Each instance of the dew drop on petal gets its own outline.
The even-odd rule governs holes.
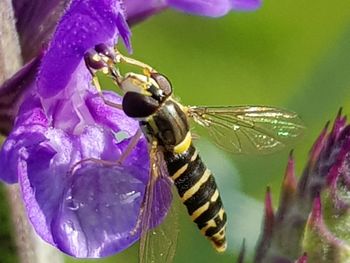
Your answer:
[[[81,206],[81,203],[78,201],[74,199],[73,198],[70,194],[66,199],[66,203],[69,210],[73,211],[77,211]]]

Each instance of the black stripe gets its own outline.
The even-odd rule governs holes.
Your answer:
[[[174,182],[180,196],[181,197],[191,188],[202,178],[207,168],[201,160],[199,156],[192,162],[188,163],[188,165],[187,169],[183,172],[181,176],[177,178]]]
[[[217,188],[213,175],[211,174],[209,178],[199,189],[195,194],[184,202],[190,215],[200,207],[204,205],[205,203],[209,201],[212,196]]]
[[[225,226],[227,219],[226,213],[223,214],[223,219],[221,220],[219,215],[217,215],[216,219],[215,217],[215,221],[217,225],[216,227],[210,227],[205,233],[206,236],[210,237],[214,235],[219,232]]]
[[[210,220],[214,220],[216,224],[216,227],[211,227],[206,230],[205,235],[211,239],[215,246],[220,247],[224,245],[226,241],[225,235],[221,238],[211,237],[221,231],[225,234],[224,227],[226,223],[227,217],[225,212],[223,212],[223,219],[221,219],[219,213],[223,207],[220,195],[213,203],[211,199],[217,188],[214,176],[210,173],[208,180],[202,184],[198,190],[188,199],[184,203],[187,208],[189,214],[191,215],[199,208],[209,202],[209,206],[207,210],[203,211],[194,221],[197,225],[199,229],[203,229]],[[196,151],[192,144],[186,152],[179,154],[175,154],[170,151],[166,151],[164,155],[168,168],[169,176],[173,175],[186,164],[188,165],[186,169],[174,182],[178,190],[180,196],[182,197],[185,192],[192,187],[201,179],[204,174],[206,167],[199,156],[199,154],[193,162],[190,161]]]
[[[200,229],[204,227],[208,221],[212,219],[218,215],[218,213],[223,206],[222,203],[221,198],[219,197],[216,202],[210,203],[210,205],[208,209],[203,213],[194,221],[198,226]]]
[[[180,183],[180,185],[182,181],[190,180],[189,176],[189,174],[191,178],[191,175],[198,165],[203,166],[206,168],[204,164],[202,162],[199,156],[197,155],[196,159],[191,162],[187,162],[188,165],[186,169],[182,174],[181,176],[177,178],[174,182],[176,185],[176,183]],[[173,176],[174,174],[170,175]]]
[[[158,135],[157,135],[164,146],[170,149],[175,146],[182,142],[185,138],[189,130],[187,118],[187,115],[184,113],[176,102],[168,100],[161,106],[153,118],[156,126],[158,127]]]
[[[175,173],[182,167],[186,164],[189,163],[192,157],[195,152],[195,147],[192,145],[191,145],[188,150],[183,153],[177,154],[172,153],[174,152],[166,151],[164,154],[164,158],[168,169],[169,175],[173,175]]]

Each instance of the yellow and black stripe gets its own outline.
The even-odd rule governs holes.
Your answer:
[[[182,201],[187,208],[189,214],[198,227],[205,236],[212,241],[213,244],[217,251],[222,252],[226,250],[226,242],[225,231],[227,218],[225,213],[217,186],[213,175],[211,172],[202,161],[197,151],[190,141],[189,146],[181,152],[178,153],[169,151],[165,152],[165,161],[166,161],[169,173],[174,182]]]
[[[227,219],[213,174],[211,172],[202,161],[196,149],[192,144],[192,141],[186,108],[171,97],[172,92],[170,84],[161,74],[153,74],[152,77],[160,87],[152,86],[147,89],[150,95],[130,91],[125,94],[123,98],[123,110],[129,117],[138,118],[140,127],[150,144],[156,139],[159,149],[163,150],[165,160],[168,170],[170,176],[174,182],[182,201],[185,205],[192,219],[201,231],[213,244],[216,250],[221,252],[226,250],[226,241],[225,232]]]

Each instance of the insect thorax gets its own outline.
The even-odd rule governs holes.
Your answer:
[[[187,117],[186,113],[182,110],[182,106],[178,103],[172,99],[168,99],[160,106],[156,112],[144,120],[140,121],[140,126],[146,136],[150,140],[156,137],[158,143],[166,149],[172,151],[174,147],[184,141],[189,131],[189,126]]]

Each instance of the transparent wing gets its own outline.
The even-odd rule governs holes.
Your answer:
[[[179,231],[178,220],[177,207],[176,203],[179,202],[174,202],[169,209],[168,214],[164,221],[158,226],[148,231],[141,239],[140,248],[140,263],[155,263],[157,262],[162,263],[172,263],[175,255],[178,235]]]
[[[206,128],[210,135],[215,141],[218,146],[227,151],[235,153],[254,153],[263,154],[277,151],[293,141],[297,137],[301,134],[304,128],[301,120],[296,113],[278,108],[266,106],[226,106],[222,107],[188,107],[188,115],[193,118],[197,123]]]
[[[139,251],[139,262],[142,263],[168,263],[172,262],[175,253],[179,229],[177,223],[177,213],[174,208],[171,207],[172,203],[172,183],[167,173],[162,152],[155,147],[154,146],[150,152],[151,173],[144,200],[141,208],[140,221],[141,235]],[[165,222],[159,224],[165,217]]]

